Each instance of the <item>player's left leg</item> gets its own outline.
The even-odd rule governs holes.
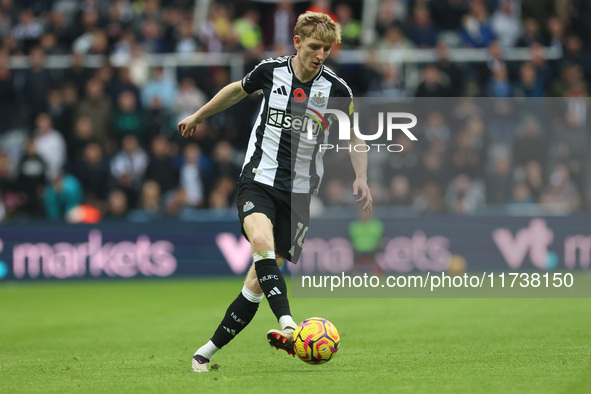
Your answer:
[[[251,244],[253,254],[254,268],[249,271],[247,285],[252,286],[251,290],[256,291],[260,290],[266,297],[272,310],[280,324],[283,337],[279,342],[273,337],[268,336],[269,342],[272,346],[283,349],[293,354],[293,342],[291,334],[297,325],[291,315],[285,280],[279,268],[285,262],[285,258],[275,249],[275,243],[274,227],[265,215],[258,213],[253,213],[245,218],[243,222],[243,228]]]

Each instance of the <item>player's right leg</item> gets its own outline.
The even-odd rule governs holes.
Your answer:
[[[193,357],[191,371],[196,372],[209,372],[208,365],[214,354],[229,342],[245,328],[254,317],[258,309],[259,303],[262,301],[263,295],[260,291],[256,292],[251,291],[247,285],[248,278],[240,293],[234,301],[229,306],[221,322],[210,340],[196,351]]]

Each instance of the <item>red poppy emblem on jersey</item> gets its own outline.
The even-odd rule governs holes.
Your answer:
[[[294,90],[293,95],[294,93],[294,100],[298,103],[304,102],[305,101],[307,97],[302,88],[297,88],[299,89]]]

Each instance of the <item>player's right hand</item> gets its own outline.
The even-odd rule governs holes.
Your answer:
[[[185,118],[178,123],[177,128],[178,132],[184,137],[187,138],[193,136],[196,132],[198,126],[203,122],[197,118],[195,113]]]

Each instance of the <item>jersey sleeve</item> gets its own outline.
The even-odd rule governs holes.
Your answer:
[[[339,96],[339,108],[342,112],[346,113],[350,120],[352,126],[354,107],[354,100],[353,95],[351,90],[348,86],[343,84],[344,85],[340,87],[338,96]]]
[[[259,63],[255,68],[242,79],[242,86],[245,91],[249,94],[253,93],[263,88],[264,74],[266,68],[263,62]]]

